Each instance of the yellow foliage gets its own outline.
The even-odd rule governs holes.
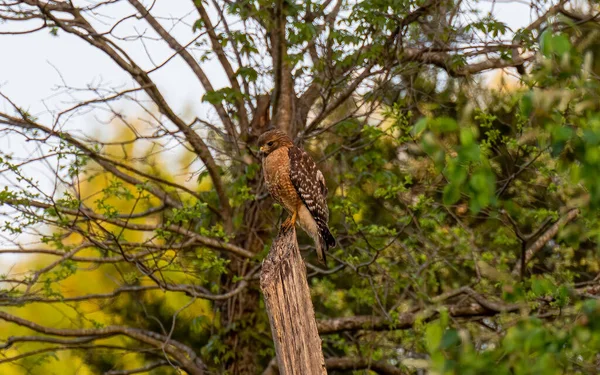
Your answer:
[[[197,190],[200,192],[207,192],[211,190],[212,190],[213,186],[212,181],[209,176],[204,176],[201,180],[200,182]]]
[[[352,215],[353,219],[356,223],[360,223],[362,221],[363,217],[363,211],[361,208],[358,212]]]
[[[523,86],[518,78],[514,75],[509,74],[504,70],[497,70],[491,77],[488,82],[488,87],[494,90],[502,92],[512,92],[517,91],[523,88]]]

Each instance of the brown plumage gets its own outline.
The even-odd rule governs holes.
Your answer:
[[[272,197],[284,207],[290,216],[283,225],[295,225],[296,221],[304,231],[312,237],[315,242],[318,260],[326,266],[326,257],[325,253],[329,247],[335,246],[335,240],[328,228],[329,213],[326,200],[327,192],[324,176],[310,156],[303,150],[295,146],[286,133],[278,130],[272,130],[264,133],[260,136],[258,142],[262,156],[263,173],[268,190]]]

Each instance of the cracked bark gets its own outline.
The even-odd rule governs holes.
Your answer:
[[[323,355],[308,284],[306,277],[306,269],[299,251],[295,228],[282,229],[274,241],[268,255],[263,264],[261,275],[261,286],[271,327],[279,371],[282,375],[306,375],[327,374]]]

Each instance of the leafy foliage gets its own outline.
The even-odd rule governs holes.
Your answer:
[[[3,95],[2,133],[38,148],[27,156],[5,150],[0,153],[0,174],[7,183],[0,193],[4,233],[13,240],[0,254],[20,254],[18,265],[0,274],[0,373],[123,373],[131,372],[253,374],[273,370],[271,332],[256,278],[283,215],[264,189],[255,143],[258,134],[272,123],[291,133],[316,159],[328,182],[331,229],[340,244],[331,251],[328,271],[317,267],[309,238],[299,234],[329,373],[391,372],[454,374],[597,374],[600,348],[599,296],[600,186],[600,73],[597,17],[582,16],[563,3],[547,6],[533,23],[515,31],[491,14],[478,14],[470,2],[409,1],[317,2],[212,2],[191,2],[196,19],[188,23],[193,43],[182,46],[142,3],[130,0],[140,18],[125,16],[115,23],[144,20],[177,57],[181,57],[206,91],[198,104],[211,109],[203,119],[177,113],[164,98],[151,69],[142,68],[114,34],[99,32],[86,20],[114,2],[82,8],[68,2],[1,3],[0,18],[8,23],[40,18],[55,37],[74,35],[106,55],[139,86],[116,92],[89,86],[94,99],[83,98],[46,123]],[[91,136],[72,129],[67,115],[81,109],[110,114],[101,135]],[[117,98],[132,101],[145,112],[135,122],[112,104]],[[229,84],[215,87],[207,63],[219,62]],[[517,79],[498,69],[516,67]],[[485,78],[473,74],[498,68]],[[29,165],[49,171],[50,179]],[[132,94],[144,90],[144,100]]]

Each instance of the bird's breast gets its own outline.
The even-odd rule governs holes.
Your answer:
[[[284,206],[284,208],[290,212],[294,212],[299,205],[300,199],[290,179],[290,162],[287,148],[283,147],[272,152],[263,159],[263,171],[266,184],[269,192],[276,201]]]

